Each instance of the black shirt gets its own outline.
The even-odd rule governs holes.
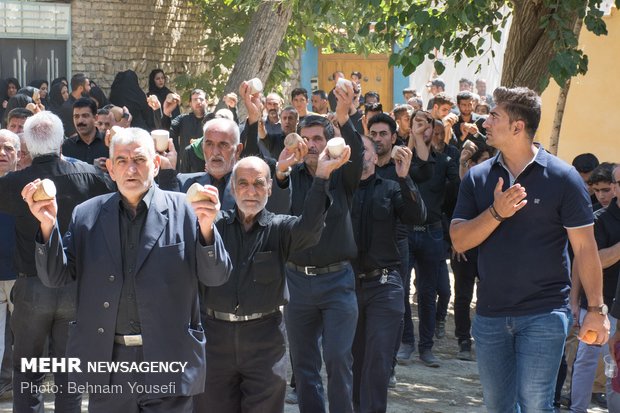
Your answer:
[[[419,184],[419,189],[427,209],[427,224],[433,224],[442,221],[442,211],[446,195],[446,192],[449,187],[458,188],[459,178],[458,166],[450,158],[443,154],[431,150],[431,155],[434,159],[432,177],[428,180]]]
[[[595,221],[594,228],[594,233],[598,250],[611,247],[620,241],[620,209],[617,204],[617,198],[614,198],[607,208],[597,210],[594,214]],[[620,260],[607,268],[603,269],[603,296],[605,304],[612,309],[612,315],[616,318],[620,318],[620,303],[617,298],[614,302],[614,297],[618,297],[617,287],[620,270]],[[587,300],[582,290],[582,295],[581,304],[582,308],[587,308]]]
[[[116,186],[109,178],[92,165],[77,161],[73,163],[62,160],[58,155],[43,155],[34,158],[31,166],[23,170],[10,173],[0,178],[0,211],[16,217],[16,230],[17,248],[16,267],[18,272],[33,276],[36,275],[36,266],[33,258],[35,253],[35,236],[40,227],[39,222],[31,213],[26,202],[22,200],[21,192],[25,185],[38,178],[49,178],[54,182],[57,189],[58,217],[58,223],[61,233],[67,230],[73,209],[78,204],[92,197],[114,191]]]
[[[103,157],[108,159],[109,155],[109,150],[104,141],[104,135],[97,129],[93,141],[89,144],[82,140],[78,134],[66,139],[65,140],[62,145],[62,154],[66,156],[80,160],[89,164],[93,164],[95,159]]]
[[[146,219],[149,205],[153,196],[154,188],[152,185],[143,198],[139,203],[135,212],[132,209],[122,198],[119,202],[121,251],[121,255],[123,272],[123,282],[117,315],[116,328],[116,334],[124,335],[141,334],[141,327],[137,304],[135,289],[135,278],[136,264],[142,230]]]
[[[353,261],[353,267],[356,273],[365,273],[373,270],[386,268],[397,269],[400,263],[400,257],[398,247],[396,243],[396,227],[398,222],[413,225],[422,225],[426,219],[426,209],[419,192],[410,177],[398,179],[398,183],[391,180],[381,178],[375,174],[360,182],[359,187],[355,193],[351,214],[355,238],[358,248],[358,258]]]
[[[341,126],[342,137],[351,148],[351,154],[349,162],[333,172],[330,181],[330,193],[333,199],[333,203],[328,212],[326,220],[326,227],[323,232],[319,244],[311,248],[292,253],[289,260],[296,265],[324,267],[334,263],[355,258],[358,254],[352,230],[350,211],[354,193],[359,183],[362,171],[363,147],[361,138],[349,120],[346,124]],[[290,183],[292,190],[291,215],[300,216],[303,212],[307,194],[312,186],[314,178],[308,170],[305,163],[294,166],[288,178],[277,182],[282,188],[286,188]]]
[[[257,215],[254,225],[246,232],[236,209],[222,212],[216,222],[216,227],[224,243],[233,264],[233,270],[228,281],[223,286],[202,288],[202,302],[211,310],[242,315],[272,311],[288,302],[288,293],[285,287],[285,263],[292,252],[307,248],[317,243],[323,230],[328,202],[328,182],[319,178],[315,178],[309,191],[305,208],[301,217],[274,214],[264,209]]]
[[[468,139],[478,145],[481,143],[486,143],[486,129],[482,126],[486,118],[472,112],[470,122],[466,122],[469,123],[475,123],[477,127],[479,132],[475,135],[467,134],[466,136],[462,136],[461,129],[461,124],[466,123],[461,115],[459,115],[458,121],[452,126],[453,132],[453,137],[455,138],[453,142],[449,142],[456,146],[459,151],[461,150],[464,143]]]

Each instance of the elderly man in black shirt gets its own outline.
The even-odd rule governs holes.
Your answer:
[[[325,413],[325,407],[320,378],[321,354],[319,347],[319,337],[323,336],[323,355],[329,380],[328,394],[330,410],[344,413],[352,412],[352,361],[351,349],[358,314],[355,292],[355,277],[349,261],[357,256],[357,249],[353,235],[350,214],[352,199],[361,175],[363,146],[359,135],[350,121],[348,112],[355,93],[350,86],[345,90],[337,88],[335,92],[338,98],[336,116],[343,138],[351,148],[351,161],[334,173],[330,183],[330,193],[335,201],[326,218],[326,226],[318,245],[290,255],[287,265],[287,279],[291,298],[285,314],[293,367],[296,378],[300,412]],[[307,141],[308,153],[301,164],[286,159],[288,155],[280,156],[277,168],[278,184],[284,187],[292,185],[292,215],[301,215],[317,169],[318,157],[334,134],[333,126],[325,117],[308,115],[299,125],[300,135]]]
[[[351,214],[355,238],[358,248],[358,257],[352,263],[357,279],[356,287],[359,315],[353,348],[353,375],[354,379],[353,398],[357,412],[374,412],[387,411],[387,391],[394,353],[394,343],[398,342],[402,317],[404,313],[404,290],[399,272],[400,258],[397,242],[397,223],[422,225],[426,218],[426,210],[420,194],[409,175],[409,167],[413,156],[410,148],[398,147],[394,157],[398,182],[375,175],[375,164],[377,157],[373,142],[364,136],[364,160],[360,185],[354,196]]]
[[[95,167],[82,162],[70,163],[59,158],[64,135],[61,120],[50,112],[44,111],[29,118],[25,123],[24,137],[33,160],[31,166],[23,170],[8,174],[0,179],[0,211],[16,217],[16,264],[18,275],[13,291],[15,308],[12,317],[12,327],[14,334],[14,385],[13,407],[15,412],[43,412],[43,395],[39,390],[46,373],[21,372],[18,368],[22,358],[48,357],[46,342],[51,337],[52,357],[65,357],[69,321],[75,320],[75,306],[76,284],[72,283],[60,289],[51,289],[43,285],[37,276],[37,271],[34,260],[35,252],[35,237],[39,225],[28,209],[28,205],[22,200],[21,189],[36,178],[49,178],[55,183],[58,194],[58,223],[61,231],[66,231],[74,207],[85,200],[114,190],[114,185],[109,179],[105,179]],[[55,410],[65,412],[80,412],[80,393],[67,393],[67,373],[55,373],[55,381],[60,390],[55,396]],[[32,383],[28,391],[20,391],[22,383]]]
[[[194,412],[223,412],[250,411],[275,413],[283,411],[286,382],[285,338],[280,307],[288,302],[285,278],[285,263],[292,253],[315,245],[320,239],[329,205],[328,184],[330,173],[348,161],[350,152],[347,148],[340,157],[332,159],[325,150],[321,155],[313,182],[308,192],[303,212],[300,217],[273,214],[265,209],[272,184],[270,169],[264,161],[257,157],[246,157],[235,164],[231,179],[236,207],[223,213],[216,222],[217,229],[221,233],[234,267],[230,280],[222,286],[206,288],[202,297],[206,307],[207,358],[208,363],[205,393],[195,398]]]

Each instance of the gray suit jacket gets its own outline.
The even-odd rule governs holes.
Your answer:
[[[197,219],[182,194],[163,191],[156,188],[148,211],[138,252],[135,280],[135,287],[142,332],[144,361],[167,362],[188,362],[183,372],[156,373],[145,374],[146,384],[163,385],[172,381],[176,383],[175,392],[179,395],[193,395],[204,391],[205,367],[205,337],[199,319],[198,281],[209,286],[217,286],[227,281],[231,271],[231,261],[216,230],[214,246],[203,247],[200,243]],[[91,199],[75,207],[68,231],[62,240],[57,227],[47,244],[38,244],[35,253],[38,275],[46,286],[57,287],[76,279],[78,284],[78,296],[76,320],[70,326],[66,357],[78,357],[81,361],[82,373],[70,373],[70,380],[82,383],[110,385],[110,374],[87,371],[87,361],[112,361],[116,321],[123,280],[120,244],[119,206],[120,196],[118,192]]]

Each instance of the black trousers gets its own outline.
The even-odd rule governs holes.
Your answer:
[[[110,380],[111,384],[110,389],[113,389],[110,394],[100,393],[89,393],[89,413],[109,413],[113,412],[132,413],[192,413],[192,397],[175,395],[163,390],[158,398],[157,395],[140,392],[139,387],[134,384],[145,384],[145,374],[156,374],[152,373],[129,372],[131,373],[113,373]],[[140,362],[144,361],[142,346],[129,347],[115,343],[111,360],[122,362]]]
[[[206,318],[205,326],[207,341],[206,347],[207,361],[207,368],[205,392],[194,397],[194,413],[274,413],[283,412],[286,384],[285,331],[282,314],[277,312],[260,319],[243,322],[229,322]]]
[[[455,291],[454,309],[455,321],[455,335],[460,343],[466,341],[471,341],[471,330],[470,307],[472,301],[476,278],[478,277],[477,258],[477,252],[466,251],[467,262],[462,259],[458,262],[454,257],[450,260],[452,269],[454,274],[455,283],[454,287]]]

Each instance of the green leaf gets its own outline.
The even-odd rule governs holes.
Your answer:
[[[501,41],[502,32],[498,30],[494,30],[492,34],[493,39],[496,43],[500,43]]]
[[[439,76],[440,75],[445,71],[445,66],[443,62],[439,60],[435,60],[434,65],[435,70]]]

